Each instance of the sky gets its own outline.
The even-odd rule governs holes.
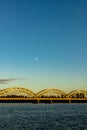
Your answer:
[[[11,87],[24,87],[29,89],[35,92],[38,91],[49,88],[56,88],[65,91],[69,91],[77,89],[87,89],[87,1],[85,0],[0,0],[0,89]]]

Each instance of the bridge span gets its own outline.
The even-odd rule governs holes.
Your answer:
[[[19,87],[15,87],[11,88],[7,88],[2,90],[0,90],[0,102],[21,102],[36,103],[87,103],[87,91],[85,90],[75,90],[68,93],[66,93],[61,90],[55,89],[46,89],[42,90],[37,93],[35,93],[32,91],[28,89]]]
[[[26,103],[24,102],[29,103],[87,103],[87,98],[0,98],[0,102],[7,103],[15,103],[13,102],[18,103],[16,102],[22,103]]]

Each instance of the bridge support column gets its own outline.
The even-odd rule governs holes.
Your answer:
[[[71,100],[69,100],[69,103],[71,103]]]
[[[53,103],[51,99],[51,105]]]
[[[37,103],[39,103],[39,100],[37,100]]]

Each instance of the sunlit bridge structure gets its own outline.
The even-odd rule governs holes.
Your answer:
[[[35,93],[32,91],[28,89],[21,87],[11,87],[13,88],[8,88],[1,90],[0,91],[0,102],[21,102],[36,103],[87,103],[87,91],[85,90],[75,90],[68,93],[64,92],[63,91],[58,89],[54,89],[50,88],[51,89],[45,89],[40,91],[36,93]]]
[[[70,98],[87,98],[87,91],[85,90],[75,90],[70,92],[69,91],[68,96]]]
[[[56,89],[45,89],[41,91],[36,94],[37,97],[42,98],[66,98],[67,96],[68,95],[64,92],[60,90]]]
[[[25,88],[15,87],[13,88],[7,88],[3,90],[0,91],[0,98],[28,98],[35,97],[35,94],[30,90]]]

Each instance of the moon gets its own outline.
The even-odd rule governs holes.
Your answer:
[[[38,57],[37,58],[36,56],[35,61],[38,61]]]

